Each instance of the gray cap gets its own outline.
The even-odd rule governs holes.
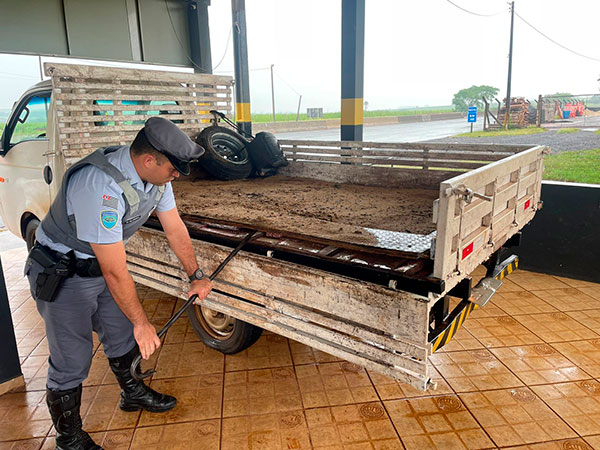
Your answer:
[[[191,170],[189,162],[198,158],[205,152],[204,148],[194,142],[181,130],[174,123],[167,119],[159,117],[152,117],[147,120],[145,124],[145,135],[150,144],[157,150],[166,156],[177,171],[184,175],[189,175]]]

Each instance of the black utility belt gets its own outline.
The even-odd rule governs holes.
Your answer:
[[[82,277],[96,277],[103,276],[97,258],[92,258],[82,259],[76,258],[74,252],[71,251],[65,254],[55,251],[48,247],[36,242],[30,253],[30,257],[43,266],[47,272],[53,272],[63,277],[71,277],[75,275]]]

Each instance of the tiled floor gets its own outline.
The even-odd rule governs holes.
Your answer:
[[[154,366],[158,369],[151,382],[153,387],[178,397],[176,409],[159,415],[145,412],[124,413],[118,408],[119,390],[100,345],[96,344],[91,372],[84,386],[82,413],[85,429],[107,449],[162,449],[253,450],[292,449],[355,450],[501,448],[582,450],[600,448],[600,284],[520,271],[512,273],[490,304],[474,312],[452,342],[431,357],[438,387],[435,392],[424,392],[266,331],[257,343],[241,354],[226,356],[202,345],[184,317],[167,333],[162,347],[145,367]],[[53,429],[45,403],[45,379],[48,351],[44,328],[21,273],[25,256],[24,248],[2,253],[2,259],[26,388],[0,396],[0,449],[54,449]],[[175,302],[165,294],[140,287],[139,292],[151,321],[160,328],[175,310]]]

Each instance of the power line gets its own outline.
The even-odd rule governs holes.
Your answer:
[[[276,72],[274,72],[277,77],[282,81],[293,91],[298,95],[302,95],[294,89],[287,81]]]
[[[458,5],[450,0],[446,1],[451,4],[457,8],[465,12],[476,16],[483,17],[491,17],[496,16],[505,12],[507,10],[505,9],[499,12],[492,14],[482,14],[473,12],[462,7]]]
[[[535,31],[556,45],[572,53],[581,57],[595,61],[600,62],[600,59],[592,57],[582,54],[567,47],[563,45],[551,38],[535,27],[531,24],[525,19],[517,13],[515,11],[515,15],[523,21],[527,25]]]
[[[213,72],[219,67],[225,58],[225,57],[227,53],[230,41],[230,39],[232,35],[232,28],[230,28],[226,44],[225,49],[223,55],[218,64],[214,67],[212,68]]]

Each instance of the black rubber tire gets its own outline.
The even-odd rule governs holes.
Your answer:
[[[24,237],[28,251],[30,251],[36,241],[35,234],[37,229],[41,222],[35,217],[28,221],[25,227]]]
[[[205,153],[200,157],[199,162],[205,170],[220,180],[230,180],[243,179],[248,177],[252,171],[253,167],[245,147],[248,142],[244,137],[228,128],[217,126],[212,126],[204,128],[195,141],[205,149]]]
[[[205,320],[200,307],[196,305],[188,307],[187,314],[193,329],[203,342],[209,347],[226,354],[236,354],[246,349],[255,343],[262,335],[263,329],[259,327],[229,316],[225,316],[232,322],[232,331],[227,335],[217,337],[218,333],[213,330]]]

